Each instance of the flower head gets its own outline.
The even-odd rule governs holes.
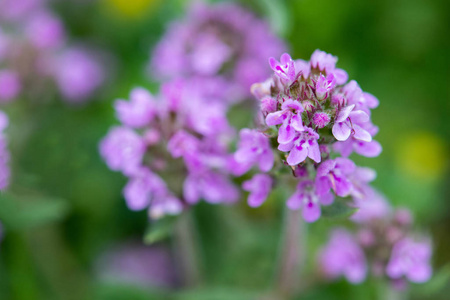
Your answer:
[[[171,23],[168,30],[151,55],[152,59],[149,65],[149,70],[153,77],[163,80],[173,79],[182,76],[188,77],[197,76],[220,76],[226,79],[232,91],[231,95],[235,102],[249,95],[249,89],[252,84],[262,80],[270,75],[270,69],[265,63],[268,57],[281,54],[284,47],[282,41],[272,34],[267,24],[236,4],[226,3],[211,5],[197,3],[192,5],[185,19]]]
[[[373,197],[373,191],[369,184],[374,178],[359,177],[366,174],[347,157],[354,151],[365,156],[372,157],[380,154],[381,146],[371,138],[377,133],[377,127],[370,122],[371,110],[378,105],[377,99],[370,94],[364,93],[354,80],[347,83],[348,76],[345,71],[336,67],[337,57],[316,49],[309,61],[295,60],[287,53],[283,54],[279,61],[271,56],[268,63],[274,72],[273,76],[264,81],[253,85],[251,91],[260,102],[260,119],[264,124],[258,125],[259,130],[269,139],[267,143],[274,153],[278,152],[275,156],[274,170],[261,169],[261,171],[279,173],[281,168],[289,167],[290,172],[298,181],[296,191],[286,204],[292,209],[302,209],[305,221],[316,221],[321,215],[321,205],[330,204],[336,198],[353,197],[352,205],[358,207],[360,200]],[[253,151],[245,151],[245,161],[252,162],[258,161],[258,146],[247,146]],[[241,165],[237,169],[243,172],[251,170]],[[244,151],[239,147],[236,158]],[[242,159],[237,162],[244,163]]]

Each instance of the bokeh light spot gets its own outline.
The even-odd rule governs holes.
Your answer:
[[[399,141],[399,145],[397,148],[397,161],[400,169],[406,175],[415,177],[419,179],[436,179],[442,176],[448,164],[448,157],[445,143],[442,138],[430,132],[419,132],[413,134],[407,135]]]

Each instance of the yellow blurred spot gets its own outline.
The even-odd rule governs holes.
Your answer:
[[[401,140],[398,148],[397,157],[398,162],[401,169],[404,173],[422,179],[436,179],[443,175],[448,164],[448,155],[445,143],[442,138],[430,132],[419,132],[407,136]]]
[[[149,10],[151,8],[160,2],[159,0],[104,0],[107,6],[111,8],[118,14],[123,17],[130,19],[135,19],[141,17],[146,14]]]

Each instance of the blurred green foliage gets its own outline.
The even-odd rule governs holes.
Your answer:
[[[9,131],[14,171],[11,192],[0,196],[0,219],[4,222],[6,234],[0,250],[0,299],[20,300],[25,299],[184,299],[272,299],[262,297],[271,287],[280,234],[283,200],[277,193],[259,209],[249,209],[244,202],[234,207],[219,207],[202,203],[194,208],[205,273],[204,287],[197,290],[170,292],[152,288],[143,288],[108,282],[99,277],[95,269],[97,258],[112,246],[133,238],[142,239],[147,226],[146,212],[129,212],[120,193],[126,179],[108,170],[98,155],[98,141],[115,122],[112,101],[119,97],[126,97],[132,87],[140,85],[156,91],[159,87],[146,79],[145,68],[151,47],[158,41],[169,21],[183,15],[188,1],[152,1],[148,6],[137,0],[138,9],[128,8],[121,14],[121,5],[132,6],[132,1],[60,1],[55,3],[55,9],[63,18],[70,34],[76,39],[88,41],[110,52],[115,58],[109,85],[94,102],[78,107],[66,106],[57,99],[43,99],[42,104],[22,99],[7,108],[12,124]],[[435,247],[434,263],[436,276],[430,283],[412,288],[410,299],[449,299],[450,230],[449,145],[450,127],[448,120],[450,109],[450,2],[446,0],[396,0],[364,1],[302,0],[258,1],[244,0],[243,4],[269,19],[275,30],[288,40],[292,57],[307,58],[317,48],[339,56],[338,66],[347,70],[351,78],[357,80],[363,89],[377,96],[382,104],[373,112],[373,121],[381,127],[377,138],[384,147],[382,155],[376,159],[356,158],[357,163],[375,168],[379,173],[375,184],[396,205],[409,207],[415,214],[419,228],[431,232]],[[314,269],[315,253],[325,241],[328,228],[346,221],[322,221],[309,226],[309,253],[303,293],[301,299],[386,299],[372,280],[357,287],[343,281],[313,285],[317,279]],[[164,239],[160,243],[170,245],[170,240]]]

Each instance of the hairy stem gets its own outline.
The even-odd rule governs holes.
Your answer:
[[[181,283],[184,287],[193,287],[198,286],[201,282],[201,268],[199,256],[198,241],[198,236],[194,224],[191,211],[186,211],[180,215],[175,225],[174,240],[175,252],[179,275]]]
[[[286,208],[284,219],[284,225],[283,234],[280,252],[277,281],[277,289],[279,294],[284,298],[288,299],[297,291],[300,284],[300,272],[305,254],[304,235],[305,235],[304,222],[301,218],[299,210],[294,211]]]

